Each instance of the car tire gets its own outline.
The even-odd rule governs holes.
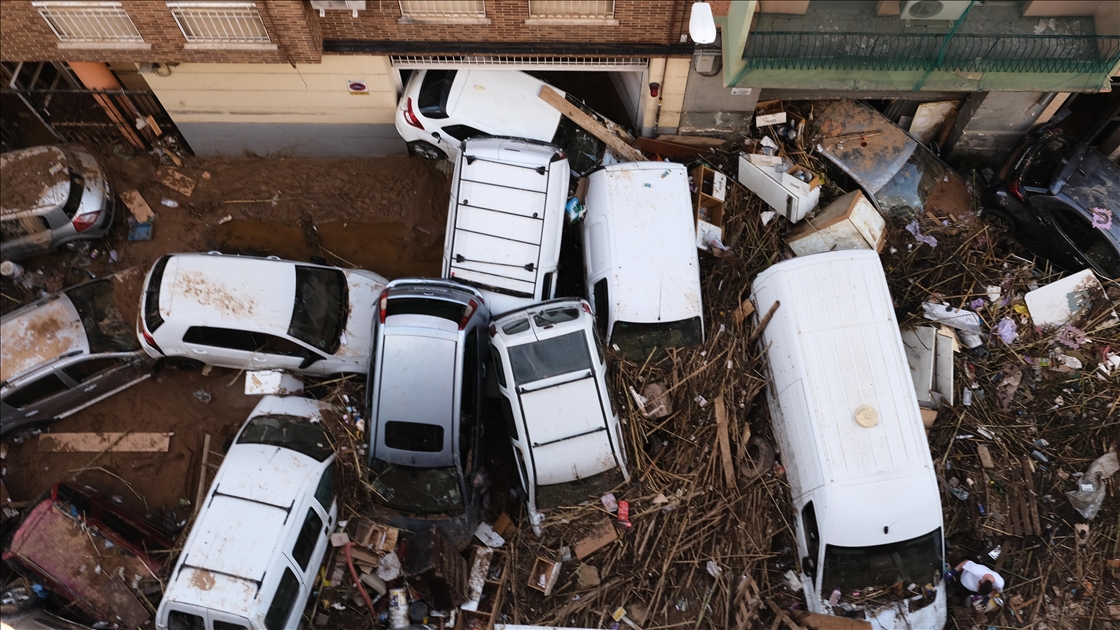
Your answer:
[[[206,365],[202,362],[194,359],[183,357],[168,357],[160,361],[160,367],[179,370],[188,371],[200,370]]]
[[[776,453],[774,448],[767,440],[755,435],[750,437],[743,452],[740,456],[739,469],[740,476],[746,480],[752,480],[762,476],[771,470],[776,460]]]
[[[1009,213],[1001,209],[995,208],[984,208],[981,215],[983,220],[990,224],[1003,236],[1014,236],[1017,230],[1017,226],[1015,221]]]
[[[447,159],[447,154],[442,150],[436,146],[424,141],[414,141],[407,144],[409,153],[412,156],[420,157],[426,159],[435,161]]]

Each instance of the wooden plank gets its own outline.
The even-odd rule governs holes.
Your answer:
[[[146,223],[155,218],[155,215],[146,201],[137,190],[133,189],[119,193],[119,197],[129,210],[138,223]]]
[[[868,621],[857,619],[811,613],[794,613],[796,622],[801,625],[812,630],[871,630],[872,626]]]
[[[1036,494],[1031,467],[1031,461],[1027,458],[1023,458],[1022,463],[1024,475],[1026,483],[1025,493],[1028,501],[1029,509],[1029,515],[1032,533],[1035,536],[1041,535],[1041,527]]]
[[[576,556],[581,560],[585,558],[603,547],[617,540],[617,534],[611,519],[607,518],[602,521],[584,538],[576,542],[575,547]]]
[[[173,190],[188,197],[191,195],[196,184],[195,180],[170,167],[162,167],[157,170],[155,177],[156,181]]]
[[[754,304],[748,299],[744,299],[732,314],[734,320],[736,324],[740,324],[748,317],[754,313],[755,309]]]
[[[38,452],[102,452],[106,451],[117,452],[168,452],[169,442],[172,432],[165,433],[132,433],[128,434],[118,433],[43,433],[39,435]]]
[[[194,507],[194,513],[197,514],[201,506],[206,492],[208,488],[206,481],[206,474],[210,450],[211,439],[211,435],[207,433],[204,437],[203,449],[200,468],[199,479]]]
[[[987,469],[994,468],[994,464],[989,449],[986,445],[977,445],[977,451],[983,467]]]
[[[609,132],[606,127],[568,101],[556,91],[547,86],[542,86],[539,97],[575,123],[605,143],[617,156],[625,161],[648,161],[640,152]]]
[[[717,427],[717,435],[721,453],[722,466],[726,482],[729,488],[736,489],[733,461],[730,445],[728,420],[723,397],[721,394],[713,400]]]
[[[1007,498],[1008,509],[1007,512],[1009,516],[1011,534],[1018,536],[1022,536],[1022,530],[1019,518],[1019,504],[1017,488],[1012,486],[1008,489]]]
[[[641,151],[656,154],[663,157],[676,158],[684,159],[694,157],[704,152],[704,148],[673,143],[655,139],[641,137],[634,140],[633,147]]]

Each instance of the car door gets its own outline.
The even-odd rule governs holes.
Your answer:
[[[135,356],[122,357],[116,356],[85,356],[58,368],[77,385],[78,389],[88,402],[95,402],[113,393],[117,390],[140,381],[148,375],[142,360]]]
[[[17,379],[10,384],[12,389],[3,399],[3,405],[13,410],[11,416],[16,424],[25,424],[29,422],[48,421],[53,419],[77,406],[84,404],[86,399],[74,383],[62,374],[51,369],[30,376]]]
[[[256,349],[251,356],[252,368],[267,369],[283,369],[302,372],[315,373],[326,373],[332,370],[331,365],[325,361],[326,357],[287,338],[261,333],[253,333]],[[315,363],[304,368],[299,367],[309,358],[315,359]]]
[[[190,326],[183,335],[182,342],[188,356],[204,363],[227,367],[242,368],[252,366],[251,357],[257,346],[253,333],[248,331],[207,326]]]
[[[1095,236],[1100,237],[1087,219],[1080,216],[1076,210],[1061,198],[1049,196],[1037,195],[1031,198],[1031,204],[1035,209],[1041,222],[1046,228],[1031,244],[1033,248],[1055,264],[1067,270],[1074,271],[1090,266],[1089,262],[1083,252],[1085,248],[1092,247]],[[1060,234],[1062,238],[1054,238],[1055,231]]]

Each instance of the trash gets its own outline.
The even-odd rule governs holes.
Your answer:
[[[1005,317],[998,322],[996,329],[997,334],[1004,343],[1009,344],[1015,342],[1018,337],[1017,325],[1012,319]]]
[[[195,398],[204,403],[209,404],[212,399],[212,395],[205,389],[200,388],[195,390],[193,394]]]
[[[618,505],[618,520],[621,525],[628,528],[632,526],[632,524],[629,520],[629,505],[628,501],[620,501]]]
[[[381,595],[387,595],[388,589],[385,581],[375,574],[371,573],[363,573],[359,576],[359,580],[365,585],[371,588]]]
[[[829,598],[829,604],[835,606],[839,601],[841,594],[841,590],[837,587],[831,594]]]
[[[126,222],[128,226],[128,234],[127,239],[130,241],[138,241],[151,240],[154,220],[143,223],[137,222],[134,217],[127,217]]]
[[[213,369],[213,365],[206,365],[201,369],[200,374],[203,376],[209,376]]]
[[[587,210],[577,197],[573,196],[566,202],[565,213],[569,223],[575,223],[582,219]]]
[[[589,588],[599,586],[601,582],[597,567],[586,564],[581,564],[576,571],[576,577],[578,585],[582,588]]]
[[[1097,305],[1109,303],[1107,295],[1091,269],[1087,269],[1025,294],[1024,299],[1035,326],[1045,329],[1058,328],[1064,325],[1084,326],[1088,323],[1081,321]],[[1120,322],[1120,318],[1113,309],[1110,320],[1096,323],[1102,327]]]
[[[231,221],[233,216],[228,214],[223,217],[217,222],[218,225],[222,225]]]
[[[25,272],[25,268],[17,263],[5,260],[6,261],[0,262],[0,276],[6,277],[15,280],[21,278]]]
[[[881,252],[886,240],[886,221],[861,191],[857,190],[842,196],[812,217],[807,219],[787,236],[786,241],[790,248],[798,256],[835,250],[870,249]]]
[[[601,501],[607,512],[614,513],[618,511],[618,503],[614,494],[612,493],[608,493],[601,496]]]
[[[1078,546],[1083,546],[1089,543],[1089,535],[1090,529],[1088,524],[1075,524],[1074,526],[1075,538]]]
[[[785,572],[784,576],[787,585],[792,591],[797,592],[802,590],[803,586],[801,580],[794,571],[791,569]]]
[[[697,395],[694,400],[701,408],[705,407],[708,403],[707,399],[701,395]]]
[[[119,261],[119,254],[117,250],[111,249],[108,256],[110,264],[117,264]]]
[[[1060,329],[1056,334],[1056,338],[1058,342],[1071,349],[1078,349],[1087,340],[1084,332],[1074,326],[1067,324]]]
[[[949,492],[958,499],[964,501],[969,498],[970,494],[967,490],[960,486],[960,482],[957,477],[953,477],[946,483]]]
[[[925,235],[920,232],[920,227],[917,220],[911,222],[906,226],[906,230],[912,234],[916,241],[926,244],[933,248],[937,247],[938,243],[937,239],[930,235]]]
[[[389,619],[391,628],[398,630],[409,627],[408,612],[408,590],[405,588],[396,588],[389,591]]]
[[[501,536],[486,522],[480,522],[476,530],[474,535],[487,546],[493,548],[501,547],[505,543],[505,539]]]
[[[381,558],[377,567],[376,575],[387,582],[397,579],[401,573],[401,565],[400,560],[396,553],[391,551]]]
[[[767,225],[777,216],[777,212],[771,210],[767,210],[760,213],[760,218],[763,226]]]
[[[555,585],[562,566],[561,562],[555,562],[545,558],[537,557],[530,571],[528,582],[528,586],[543,593],[546,597],[550,595]]]
[[[669,416],[672,412],[672,398],[666,395],[667,390],[663,384],[659,383],[648,383],[643,388],[641,396],[646,400],[646,404],[644,412],[648,418],[657,419]]]
[[[926,302],[922,304],[925,318],[945,324],[959,331],[962,344],[969,348],[976,348],[984,343],[981,337],[980,318],[976,313],[953,308],[947,305]]]
[[[190,197],[196,184],[195,180],[182,174],[174,168],[166,167],[160,167],[155,174],[156,181],[173,190],[187,197]]]
[[[714,578],[718,578],[722,574],[723,570],[716,561],[712,560],[708,560],[706,565],[706,569],[709,575]]]
[[[175,208],[179,207],[178,202],[169,198],[165,198],[161,200],[161,204],[170,208]]]
[[[1087,520],[1091,520],[1097,515],[1106,495],[1104,482],[1120,469],[1120,463],[1114,450],[1100,457],[1093,462],[1080,480],[1080,489],[1076,491],[1068,491],[1066,494],[1074,508]]]
[[[996,388],[996,395],[1000,406],[1003,411],[1007,411],[1015,394],[1019,387],[1022,377],[1022,369],[1014,365],[1009,365],[1005,370],[1005,374],[1003,378],[998,384]]]
[[[245,395],[273,395],[277,396],[302,395],[304,391],[304,382],[299,378],[280,370],[251,370],[246,372],[244,390]]]
[[[1002,546],[1000,545],[995,547],[995,548],[988,552],[989,557],[994,560],[998,559],[1002,552]]]
[[[973,394],[971,388],[964,388],[962,391],[962,404],[967,407],[971,406]]]
[[[609,544],[618,540],[617,533],[611,520],[609,519],[604,519],[590,531],[588,535],[578,541],[575,545],[575,553],[577,558],[581,560]]]
[[[350,543],[350,538],[346,532],[336,532],[329,535],[329,541],[333,547],[341,547]]]
[[[995,466],[989,450],[986,445],[977,445],[977,452],[983,467],[989,469]]]

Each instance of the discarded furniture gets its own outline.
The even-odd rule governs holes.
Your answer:
[[[856,190],[839,198],[815,216],[806,220],[791,232],[786,241],[795,254],[799,256],[836,250],[869,249],[881,251],[885,243],[886,233],[886,221],[860,191]]]
[[[796,176],[806,170],[796,166],[792,169],[783,168],[782,163],[775,167],[757,165],[744,153],[740,153],[738,178],[741,183],[761,198],[778,213],[794,223],[799,221],[818,204],[820,194],[819,177],[814,175],[807,183]]]

